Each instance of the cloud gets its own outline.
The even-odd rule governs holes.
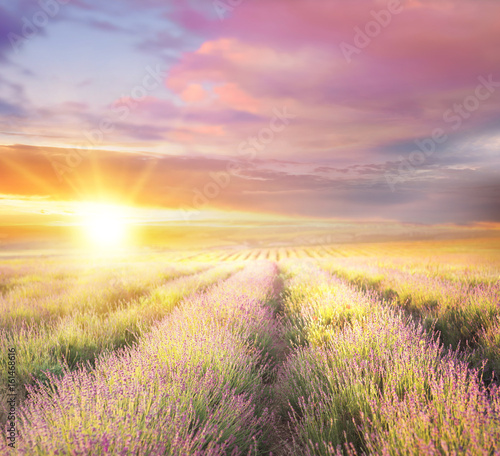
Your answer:
[[[500,32],[494,19],[500,12],[500,5],[494,2],[408,2],[400,15],[394,16],[390,25],[349,65],[338,48],[341,42],[353,42],[355,27],[364,27],[385,4],[377,1],[343,2],[287,2],[271,0],[267,2],[246,2],[235,8],[229,16],[216,27],[212,19],[197,15],[193,20],[187,10],[177,16],[177,23],[186,29],[206,32],[207,39],[196,51],[186,53],[168,74],[167,87],[180,94],[194,86],[213,85],[218,102],[261,115],[272,106],[288,101],[298,114],[297,125],[289,143],[288,153],[298,156],[305,150],[318,157],[336,154],[327,144],[339,149],[337,154],[374,155],[386,144],[408,141],[431,134],[433,129],[443,125],[446,111],[473,94],[480,76],[494,75],[500,82],[500,55],[495,51],[500,45]],[[480,109],[468,121],[461,124],[460,131],[471,131],[489,121],[500,107],[500,94],[481,103]],[[315,140],[306,139],[306,130]]]
[[[19,54],[14,72],[13,50],[6,37],[22,27],[22,16],[31,17],[37,4],[23,0],[0,11],[0,60],[7,63],[12,73],[1,78],[0,121],[12,141],[60,147],[31,148],[22,146],[3,147],[0,153],[0,192],[20,194],[46,194],[53,198],[89,198],[103,194],[129,198],[133,203],[176,207],[193,206],[195,194],[213,180],[210,173],[225,173],[228,160],[238,156],[239,148],[269,125],[275,109],[288,109],[295,118],[260,151],[252,162],[242,162],[242,171],[208,203],[218,208],[325,216],[373,216],[414,221],[496,220],[498,209],[489,192],[497,191],[499,163],[500,55],[499,2],[484,0],[405,1],[402,12],[391,17],[388,25],[348,62],[339,45],[353,44],[358,28],[363,29],[388,2],[376,0],[342,1],[255,0],[240,2],[221,21],[212,3],[183,0],[176,2],[125,0],[119,4],[84,0],[72,1],[56,21],[78,23],[78,37],[93,49],[85,64],[100,77],[76,74],[71,64],[81,57],[67,50],[66,44],[47,39],[37,43],[48,54]],[[448,139],[391,193],[383,174],[395,171],[417,149],[416,141],[429,138],[437,128],[443,129]],[[133,99],[133,85],[121,95],[115,86],[132,80],[137,68],[145,68],[144,56],[163,61],[168,68],[157,91],[150,91],[138,101]],[[87,143],[91,135],[101,138],[67,181],[59,181],[50,160],[67,160],[67,146]],[[50,53],[67,64],[37,79],[27,74],[11,83],[23,67],[36,75]],[[109,39],[106,56],[98,52],[104,36]],[[56,97],[49,100],[31,86],[41,87]],[[113,128],[99,132],[102,120],[110,120]],[[116,116],[119,106],[130,106],[127,115]],[[481,77],[491,81],[478,92]],[[61,80],[75,80],[74,87],[60,84]],[[105,149],[135,152],[126,154]]]
[[[349,64],[340,51],[340,43],[353,43],[356,27],[363,28],[387,3],[373,0],[346,3],[340,0],[303,2],[278,0],[243,2],[237,6],[221,21],[212,3],[183,1],[171,2],[126,0],[121,7],[84,0],[69,5],[60,19],[80,17],[89,27],[120,35],[127,29],[134,46],[144,47],[166,59],[169,69],[165,82],[166,93],[145,99],[115,131],[107,133],[102,146],[118,146],[139,141],[141,146],[157,149],[165,139],[179,150],[190,148],[202,153],[234,155],[234,148],[266,123],[273,108],[286,106],[298,115],[294,123],[266,152],[266,157],[300,159],[305,153],[310,158],[353,164],[389,160],[385,150],[430,135],[433,129],[442,125],[445,112],[474,92],[478,76],[494,75],[500,81],[500,33],[495,20],[500,10],[498,2],[461,0],[457,2],[405,2],[401,13],[392,17],[389,25]],[[463,132],[473,132],[490,121],[500,107],[500,94],[493,94],[459,129]],[[60,105],[39,107],[49,121],[44,126],[44,136],[51,130],[55,136],[67,107]],[[41,132],[34,109],[22,122],[27,135]],[[107,113],[94,106],[89,108],[97,122]],[[94,128],[91,117],[82,114],[80,124]],[[72,120],[66,118],[64,131],[72,131]],[[138,28],[147,19],[155,26]],[[16,18],[20,19],[21,9],[15,9]],[[29,104],[26,100],[21,105],[25,112]],[[86,100],[75,99],[66,101],[81,103]],[[155,21],[146,15],[155,12]],[[14,13],[9,11],[6,24]],[[62,145],[68,140],[61,134]],[[166,58],[166,51],[175,53]],[[3,101],[13,104],[10,98]]]
[[[485,222],[500,222],[500,214],[496,196],[498,192],[499,170],[482,170],[445,168],[437,178],[419,177],[407,181],[398,192],[391,192],[388,186],[378,178],[377,173],[384,165],[353,166],[345,169],[328,167],[314,168],[314,164],[287,162],[285,171],[273,160],[238,161],[240,170],[236,173],[228,174],[228,159],[194,156],[170,156],[147,154],[131,154],[108,151],[93,151],[72,171],[59,180],[54,168],[53,163],[64,164],[71,150],[13,146],[0,149],[0,194],[41,195],[53,201],[68,200],[106,200],[142,206],[182,209],[193,214],[206,209],[259,212],[270,212],[275,214],[360,219],[377,217],[408,222],[443,223],[480,221]]]

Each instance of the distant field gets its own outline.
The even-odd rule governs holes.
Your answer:
[[[34,455],[76,454],[221,455],[273,454],[278,455],[405,454],[500,454],[500,397],[496,372],[500,372],[500,239],[496,237],[387,242],[331,243],[328,237],[310,236],[306,245],[256,246],[237,245],[210,249],[138,250],[128,255],[101,256],[66,254],[27,255],[13,250],[0,259],[0,321],[2,426],[7,429],[8,350],[15,348],[18,433],[15,450],[7,447],[6,432],[2,432],[0,448],[13,454]]]

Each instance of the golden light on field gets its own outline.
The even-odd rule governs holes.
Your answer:
[[[122,207],[108,204],[88,203],[81,208],[82,226],[87,241],[97,248],[115,248],[124,245],[127,235],[127,223],[126,210]]]

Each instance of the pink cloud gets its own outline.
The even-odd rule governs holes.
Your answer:
[[[199,84],[194,84],[189,85],[182,91],[180,95],[183,100],[187,102],[198,102],[202,101],[206,99],[208,95],[207,91]]]
[[[335,160],[367,161],[369,155],[389,145],[429,135],[433,128],[441,125],[444,112],[474,92],[478,76],[491,74],[500,81],[500,3],[486,0],[405,1],[402,13],[392,17],[391,22],[359,55],[354,55],[351,64],[346,61],[339,46],[342,42],[353,43],[356,27],[364,28],[373,18],[373,13],[387,8],[388,0],[320,1],[253,0],[243,2],[232,10],[222,22],[218,19],[210,3],[194,12],[188,1],[177,1],[167,19],[184,29],[182,34],[205,38],[194,51],[185,52],[170,68],[164,85],[171,93],[150,95],[136,103],[130,98],[123,98],[106,107],[108,111],[117,106],[131,106],[130,113],[116,131],[105,135],[111,144],[120,143],[129,128],[131,137],[139,133],[153,142],[166,137],[172,142],[213,153],[232,155],[240,143],[266,126],[274,108],[286,106],[297,115],[293,123],[265,151],[266,156],[283,157],[304,155]],[[500,96],[491,96],[462,127],[460,131],[473,131],[494,117],[500,108]],[[60,132],[60,120],[45,116],[44,133]],[[160,33],[158,37],[158,48],[172,46],[170,33]],[[61,113],[71,114],[86,111],[69,103],[57,109]],[[87,123],[93,128],[101,117],[88,115]]]
[[[328,73],[330,82],[353,88],[357,84],[364,85],[361,89],[375,95],[385,91],[390,93],[411,88],[424,89],[447,87],[469,83],[475,76],[498,70],[500,56],[496,51],[500,44],[500,3],[488,1],[425,2],[419,1],[403,2],[403,12],[393,16],[390,23],[349,66],[344,59],[339,47],[342,42],[353,43],[355,26],[362,28],[373,19],[372,13],[387,8],[387,1],[363,0],[352,2],[337,1],[287,2],[273,0],[264,2],[243,2],[217,27],[207,19],[205,27],[209,39],[195,52],[185,55],[179,66],[172,71],[169,83],[172,88],[187,81],[181,82],[182,76],[195,77],[201,73],[206,80],[229,82],[245,82],[245,76],[241,70],[243,66],[252,76],[261,66],[268,69],[267,75],[275,71],[286,70],[288,61],[293,63],[293,56],[299,56],[297,64],[289,69],[296,71],[302,63],[315,64],[307,69],[312,73]],[[190,15],[183,15],[182,25],[191,27]],[[293,80],[281,81],[285,87],[300,79],[296,76]],[[333,68],[332,62],[338,62],[339,68]],[[196,26],[201,26],[197,15]]]
[[[217,24],[199,15],[182,14],[176,18],[181,25],[207,35],[207,39],[196,51],[187,53],[171,70],[166,82],[168,88],[181,95],[191,85],[211,85],[219,97],[203,108],[220,109],[221,105],[266,116],[273,107],[286,104],[293,107],[298,116],[294,132],[290,133],[291,153],[301,154],[306,147],[312,154],[330,154],[336,149],[345,153],[347,148],[361,158],[367,149],[425,135],[441,123],[444,111],[474,92],[479,76],[495,75],[500,79],[500,4],[486,0],[474,2],[464,0],[435,2],[417,1],[402,2],[403,12],[392,17],[389,25],[359,54],[354,54],[351,64],[346,61],[339,46],[343,42],[353,44],[356,27],[364,28],[367,23],[374,20],[374,14],[387,7],[388,1],[365,0],[354,2],[335,1],[287,2],[275,0],[264,1],[244,2],[232,11],[225,20]],[[483,103],[473,119],[462,127],[471,129],[491,118],[500,106],[500,97],[492,98]],[[232,127],[233,140],[238,140],[247,131]]]
[[[225,105],[234,109],[256,113],[258,113],[261,104],[259,100],[250,96],[234,83],[228,83],[218,87],[213,90],[219,97],[220,101]]]

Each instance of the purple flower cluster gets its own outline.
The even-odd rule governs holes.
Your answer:
[[[252,261],[247,253],[245,267],[230,261],[214,267],[192,264],[167,270],[160,264],[104,292],[107,279],[95,270],[95,277],[103,281],[100,288],[83,293],[82,283],[74,296],[55,288],[56,305],[29,308],[40,317],[40,327],[26,326],[21,311],[17,333],[5,328],[0,335],[0,346],[16,334],[21,371],[23,357],[41,355],[53,330],[59,345],[66,339],[86,349],[96,343],[97,351],[137,326],[138,344],[101,354],[93,365],[67,364],[60,376],[47,372],[45,381],[29,387],[30,398],[18,408],[17,426],[19,434],[13,455],[248,455],[269,454],[281,445],[282,454],[313,455],[489,455],[500,454],[500,391],[495,385],[485,387],[478,370],[470,369],[462,354],[443,345],[441,340],[474,343],[500,357],[499,287],[488,275],[460,280],[392,264],[362,264],[361,260],[325,260],[312,252],[309,259],[283,260],[282,248],[273,250],[273,258],[280,261],[280,269],[269,260]],[[150,287],[145,294],[122,305],[113,300],[122,293],[141,294],[141,280]],[[91,310],[82,312],[84,305],[61,307],[65,293],[77,301],[84,296]],[[26,304],[40,289],[24,287]],[[50,324],[59,311],[65,315],[59,326]],[[23,285],[6,292],[10,299],[23,289]],[[231,260],[241,254],[227,251],[224,256]],[[9,450],[0,438],[0,450]]]
[[[215,285],[205,293],[192,296],[160,323],[133,349],[122,350],[100,357],[95,368],[91,370],[66,371],[62,377],[51,376],[49,386],[38,385],[39,391],[34,391],[22,411],[18,454],[31,455],[71,454],[76,455],[174,454],[181,455],[192,454],[215,455],[256,453],[264,440],[273,415],[261,404],[263,373],[266,367],[266,348],[272,335],[279,330],[270,310],[262,304],[275,295],[276,266],[268,262],[254,262],[221,284]]]
[[[341,262],[321,261],[323,267],[360,288],[378,291],[380,295],[399,307],[421,318],[426,328],[432,328],[439,332],[441,339],[445,346],[478,348],[479,352],[474,355],[480,365],[486,358],[490,370],[500,368],[500,340],[494,336],[500,328],[500,282],[492,280],[491,272],[484,277],[472,275],[460,281],[458,277],[445,274],[425,274],[421,271],[415,272],[409,268],[383,267],[369,264],[364,260],[347,259]]]
[[[387,455],[456,454],[500,454],[500,397],[497,388],[486,389],[478,377],[456,353],[445,351],[436,339],[428,336],[424,329],[400,313],[384,307],[375,298],[353,290],[349,285],[333,282],[318,269],[288,266],[288,270],[294,275],[285,284],[288,312],[304,312],[294,299],[310,302],[307,313],[316,312],[319,316],[327,307],[343,313],[346,295],[365,306],[369,316],[355,319],[341,326],[331,322],[326,328],[328,338],[319,339],[311,329],[314,319],[296,327],[305,343],[290,356],[279,374],[278,391],[283,407],[283,413],[288,413],[298,452],[312,455],[353,454],[364,452]],[[289,318],[290,322],[303,321]]]

